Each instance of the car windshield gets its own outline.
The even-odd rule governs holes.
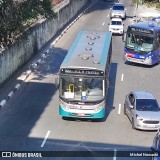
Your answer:
[[[156,100],[154,99],[137,99],[136,102],[136,110],[141,111],[160,111],[160,108]]]
[[[113,10],[124,10],[124,6],[113,6]]]
[[[111,25],[122,25],[122,22],[120,21],[111,21]]]
[[[153,49],[153,39],[154,41],[153,37],[152,37],[145,35],[138,34],[132,33],[128,33],[126,38],[126,42],[125,46],[126,48],[134,50],[134,51],[146,53],[151,52]]]
[[[104,97],[104,89],[105,91],[104,80],[101,78],[96,78],[88,77],[90,78],[85,78],[73,77],[65,76],[60,78],[60,96],[66,99],[74,101],[95,101],[102,100]]]

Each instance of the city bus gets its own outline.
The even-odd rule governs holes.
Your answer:
[[[56,83],[59,89],[59,114],[63,117],[84,118],[99,119],[103,119],[105,115],[105,106],[106,106],[105,102],[109,86],[109,75],[110,63],[112,52],[112,32],[92,31],[80,31],[77,36],[60,67],[60,69],[56,79]]]
[[[148,65],[152,65],[157,64],[160,60],[160,18],[153,18],[153,19],[148,21],[136,23],[128,26],[128,28],[125,36],[123,36],[123,40],[125,39],[124,55],[126,61]]]

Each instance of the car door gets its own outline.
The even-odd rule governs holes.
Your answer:
[[[133,109],[134,106],[135,98],[132,92],[130,95],[129,93],[128,100],[128,109],[127,113],[128,111],[128,116],[130,120],[132,120],[133,114],[134,107]]]

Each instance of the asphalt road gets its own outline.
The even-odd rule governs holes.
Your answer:
[[[65,120],[60,117],[58,113],[58,91],[55,86],[54,81],[55,76],[61,64],[77,34],[81,30],[97,30],[108,31],[109,16],[109,9],[112,3],[110,3],[98,0],[67,32],[56,44],[43,63],[27,80],[16,94],[6,105],[0,113],[0,150],[25,151],[87,151],[91,153],[94,151],[112,151],[113,156],[107,157],[94,157],[90,158],[80,157],[64,158],[67,159],[89,159],[122,160],[151,159],[148,157],[122,157],[118,156],[118,151],[133,151],[148,150],[152,143],[155,132],[134,130],[132,129],[130,121],[123,113],[123,106],[125,97],[127,93],[134,89],[142,89],[151,91],[160,102],[159,90],[160,90],[159,80],[160,74],[160,64],[153,67],[147,67],[140,65],[129,64],[124,62],[123,55],[123,50],[124,44],[121,36],[113,36],[112,44],[113,46],[113,51],[110,75],[110,86],[107,99],[107,112],[105,122],[98,122],[82,120]],[[135,7],[130,0],[125,1],[127,9],[127,19],[124,21],[126,29],[131,22]],[[59,157],[58,160],[64,159],[63,157]]]

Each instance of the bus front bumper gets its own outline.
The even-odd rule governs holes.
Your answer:
[[[98,112],[94,112],[94,110],[88,111],[87,112],[84,110],[80,110],[80,112],[76,110],[76,111],[74,110],[73,112],[72,110],[68,111],[64,110],[60,105],[59,108],[59,114],[64,117],[68,117],[81,118],[92,118],[90,119],[104,118],[105,114],[105,108],[103,108]]]
[[[131,62],[142,64],[149,65],[153,65],[152,61],[153,60],[148,58],[144,59],[141,59],[129,57],[128,58],[125,54],[125,60]]]

